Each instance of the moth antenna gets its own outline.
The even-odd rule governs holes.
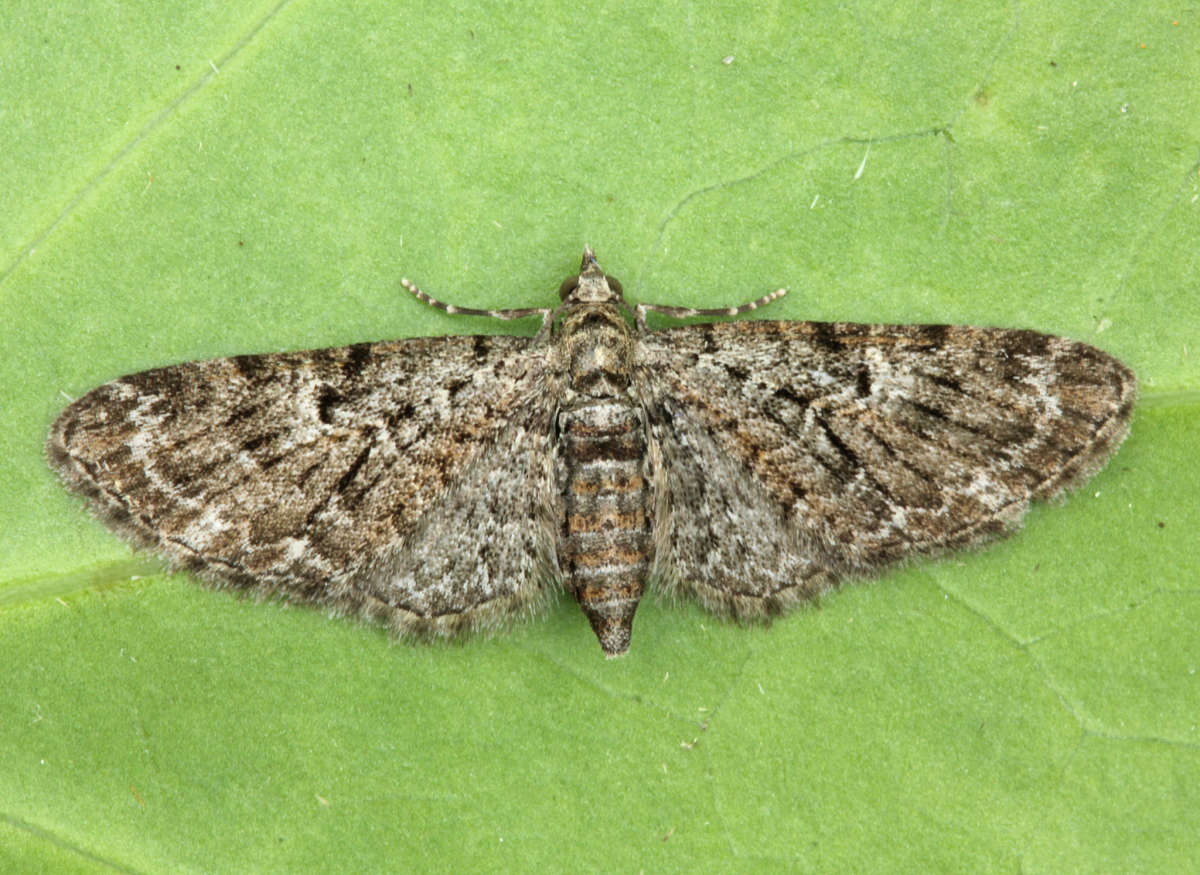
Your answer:
[[[655,312],[674,318],[710,317],[719,316],[734,316],[755,310],[768,304],[787,294],[789,290],[781,288],[752,301],[737,306],[725,308],[691,308],[641,303],[636,306],[638,327],[645,328],[645,312]]]
[[[452,315],[480,316],[496,318],[506,320],[513,320],[538,316],[545,320],[554,311],[549,308],[480,309],[460,307],[444,302],[429,295],[406,278],[402,278],[401,283],[404,288],[419,300],[426,304]]]

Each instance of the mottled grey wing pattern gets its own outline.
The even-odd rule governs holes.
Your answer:
[[[507,336],[417,338],[300,353],[248,356],[188,363],[135,374],[103,385],[71,405],[55,424],[48,443],[49,458],[71,487],[89,498],[93,511],[125,536],[210,579],[364,612],[406,631],[444,631],[488,621],[488,611],[466,623],[458,614],[493,603],[501,612],[537,601],[545,558],[529,551],[544,550],[531,532],[485,525],[486,508],[472,508],[462,490],[489,478],[502,481],[506,500],[529,505],[546,500],[550,485],[541,460],[555,398],[545,387],[544,356],[531,351],[531,339]],[[397,579],[386,581],[379,570],[394,562],[395,545],[412,544],[415,556],[429,559],[422,527],[452,505],[451,513],[480,523],[459,533],[458,543],[444,545],[442,558],[483,557],[416,575],[396,567]],[[485,565],[486,588],[462,583]],[[418,589],[434,578],[455,597]]]
[[[767,615],[848,575],[864,574],[903,557],[969,544],[1018,525],[1031,500],[1051,497],[1093,474],[1124,439],[1136,390],[1135,376],[1115,358],[1084,344],[1035,332],[965,327],[756,321],[686,326],[643,335],[639,363],[651,438],[662,461],[656,472],[656,575],[664,586],[693,594],[711,609],[739,616]]]
[[[561,587],[555,538],[563,503],[555,475],[555,455],[552,445],[553,395],[524,405],[484,452],[462,472],[439,501],[430,506],[407,538],[390,542],[385,551],[344,582],[351,602],[361,603],[363,615],[387,624],[395,631],[451,635],[507,624],[511,619],[536,613]]]

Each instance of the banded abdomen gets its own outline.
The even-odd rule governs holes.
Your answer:
[[[624,398],[589,399],[559,414],[565,512],[559,559],[565,582],[581,606],[607,655],[615,657],[628,649],[634,613],[644,591],[651,560],[650,496],[644,472],[646,441],[640,410]]]

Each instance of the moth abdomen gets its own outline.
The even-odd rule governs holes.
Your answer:
[[[559,416],[561,479],[564,501],[559,559],[565,583],[582,607],[607,656],[617,656],[628,649],[634,614],[644,589],[652,559],[651,496],[643,471],[646,453],[646,436],[641,410],[626,398],[591,400],[563,410]]]

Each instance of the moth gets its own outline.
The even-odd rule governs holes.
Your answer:
[[[1084,343],[1031,331],[942,325],[897,325],[743,320],[647,329],[646,317],[734,316],[768,304],[784,291],[724,311],[626,303],[619,281],[603,273],[590,247],[553,308],[474,310],[443,304],[403,279],[412,295],[449,313],[543,320],[536,336],[445,336],[185,363],[126,376],[101,386],[70,405],[55,422],[46,445],[50,464],[98,517],[124,537],[210,582],[311,603],[383,623],[400,635],[456,636],[540,612],[562,587],[574,594],[607,657],[627,652],[636,608],[648,588],[694,600],[724,618],[765,619],[844,580],[871,575],[900,560],[971,545],[1016,528],[1033,499],[1051,499],[1097,472],[1126,436],[1136,393],[1136,376],[1117,359]]]

